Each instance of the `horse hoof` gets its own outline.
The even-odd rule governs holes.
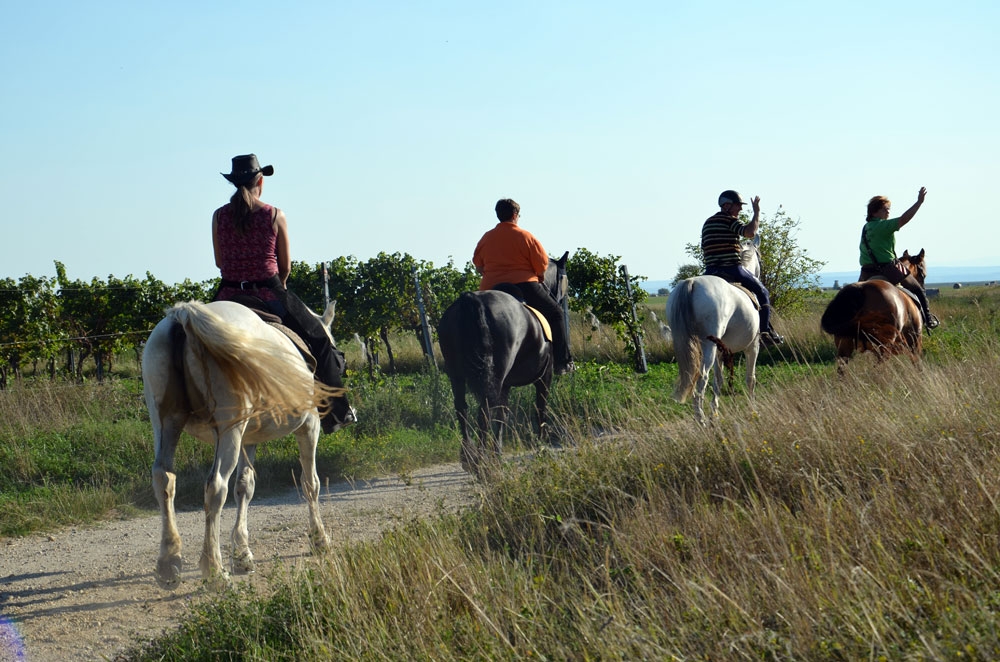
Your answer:
[[[164,590],[174,590],[180,585],[181,581],[180,577],[182,566],[182,561],[180,556],[159,559],[154,573],[157,584]]]
[[[233,558],[233,572],[236,574],[246,574],[255,572],[256,566],[252,552],[246,549],[246,551],[238,555]]]
[[[224,591],[230,587],[232,582],[229,573],[222,571],[217,571],[203,576],[203,584],[211,590],[218,592]]]

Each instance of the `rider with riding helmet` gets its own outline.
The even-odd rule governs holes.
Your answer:
[[[221,272],[221,282],[214,300],[259,301],[306,342],[317,363],[315,379],[330,387],[343,388],[342,375],[344,371],[343,355],[332,345],[330,337],[317,316],[292,292],[285,287],[291,268],[287,223],[284,212],[262,201],[263,177],[273,175],[274,169],[271,165],[261,168],[255,154],[233,156],[231,174],[220,173],[237,188],[229,203],[214,211],[212,222],[212,232],[215,261]],[[322,431],[329,433],[356,421],[354,409],[349,406],[346,396],[340,395],[331,399],[327,413],[321,419]]]
[[[749,223],[740,222],[739,215],[745,202],[735,190],[725,190],[718,198],[720,211],[706,220],[702,229],[701,246],[706,267],[705,274],[718,276],[728,281],[738,283],[755,295],[760,306],[760,340],[766,347],[783,344],[785,339],[775,332],[770,323],[771,311],[769,292],[760,281],[741,264],[742,251],[741,242],[743,238],[752,238],[757,234],[759,223],[759,195],[752,199],[753,216]]]
[[[571,355],[562,309],[543,285],[549,257],[539,241],[529,232],[518,225],[520,210],[519,204],[511,199],[501,199],[496,203],[495,210],[499,223],[492,229],[485,233],[476,246],[473,257],[473,264],[481,275],[480,291],[489,290],[502,283],[508,283],[516,286],[527,304],[541,312],[550,325],[553,339],[554,373],[558,375],[572,372],[575,368]]]
[[[859,281],[865,281],[877,276],[884,278],[893,284],[904,288],[915,296],[920,305],[925,327],[931,329],[939,326],[939,321],[930,311],[926,294],[919,281],[899,264],[895,249],[895,233],[912,219],[923,203],[926,195],[926,188],[919,189],[917,201],[898,218],[889,218],[891,203],[885,196],[876,196],[870,199],[867,209],[867,219],[863,227],[860,245],[860,258],[861,270]]]

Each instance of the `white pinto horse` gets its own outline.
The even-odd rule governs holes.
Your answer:
[[[703,275],[686,279],[677,284],[668,298],[665,310],[680,374],[672,396],[683,404],[693,393],[693,407],[697,421],[704,424],[703,402],[709,376],[714,366],[713,385],[714,396],[711,406],[712,417],[718,416],[722,377],[722,363],[732,366],[733,355],[742,351],[746,357],[746,385],[748,394],[752,398],[756,380],[755,368],[759,350],[759,314],[748,293],[717,276]],[[760,278],[759,237],[743,242],[742,265],[757,277]]]
[[[162,534],[155,575],[160,587],[173,590],[180,583],[182,543],[176,526],[174,504],[176,477],[174,471],[175,453],[182,430],[215,447],[215,459],[205,486],[205,535],[199,565],[204,579],[226,581],[220,549],[220,513],[226,500],[230,476],[236,471],[237,520],[232,533],[232,567],[235,572],[251,572],[255,564],[248,544],[247,509],[255,488],[253,463],[257,444],[294,432],[299,446],[302,488],[308,503],[311,542],[316,549],[324,549],[329,543],[319,512],[319,480],[314,460],[321,426],[316,405],[333,392],[314,381],[313,373],[291,339],[244,306],[227,300],[208,304],[193,301],[174,305],[152,331],[144,349],[142,367],[145,396],[154,434],[155,456],[151,479],[162,519]],[[321,319],[326,330],[333,318],[333,308],[329,307]]]

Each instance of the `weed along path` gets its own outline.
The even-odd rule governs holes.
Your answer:
[[[21,660],[44,662],[60,660],[111,660],[137,638],[151,638],[177,624],[191,602],[206,597],[197,566],[204,530],[203,510],[178,513],[178,525],[184,545],[183,584],[174,592],[160,590],[152,574],[159,548],[160,520],[158,516],[112,521],[93,526],[71,528],[54,533],[0,541],[0,661]],[[405,522],[463,508],[474,501],[475,488],[469,475],[456,463],[430,467],[387,478],[330,485],[320,496],[323,520],[333,544],[374,539],[388,529]],[[283,496],[254,499],[249,514],[251,545],[258,567],[256,574],[235,577],[235,581],[262,581],[276,565],[292,566],[309,558],[307,506],[294,491]],[[224,559],[228,560],[228,539],[235,517],[231,493],[222,517]]]

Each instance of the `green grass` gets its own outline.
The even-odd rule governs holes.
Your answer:
[[[852,361],[845,376],[837,378],[830,339],[817,329],[823,297],[805,315],[777,322],[790,343],[760,356],[757,397],[724,395],[720,418],[707,427],[696,426],[688,408],[668,399],[676,373],[667,345],[656,345],[649,374],[636,375],[624,365],[620,344],[574,320],[574,348],[581,369],[571,378],[557,379],[551,408],[566,450],[535,449],[531,460],[505,464],[482,487],[481,505],[468,513],[406,525],[375,542],[343,547],[298,568],[279,572],[262,588],[240,587],[196,606],[180,628],[128,652],[126,659],[186,660],[469,659],[993,659],[1000,656],[1000,379],[998,375],[1000,289],[962,288],[931,301],[944,325],[925,340],[925,360],[916,365],[901,357],[880,365],[867,356]],[[150,440],[136,381],[128,377],[78,389],[38,382],[19,385],[0,396],[0,520],[8,534],[103,516],[118,516],[149,493]],[[320,466],[325,477],[392,471],[458,456],[449,393],[438,377],[423,373],[367,378],[353,362],[351,384],[362,423],[321,441]],[[288,487],[297,464],[293,441],[265,444],[258,457],[259,484]],[[186,502],[198,506],[210,450],[188,439],[183,446]],[[533,391],[515,391],[511,449],[527,446]],[[400,343],[410,365],[419,365],[418,355]]]
[[[615,366],[587,363],[573,380],[562,380],[556,395],[560,426],[577,444],[573,451],[537,452],[532,461],[506,464],[483,487],[482,505],[472,512],[402,527],[379,541],[336,550],[301,569],[273,577],[269,589],[251,594],[243,587],[197,607],[181,629],[129,651],[128,659],[206,659],[206,651],[234,659],[816,659],[995,659],[1000,653],[1000,462],[1000,379],[997,375],[996,297],[990,291],[987,304],[942,298],[933,305],[946,324],[928,340],[928,357],[918,366],[901,357],[880,365],[862,357],[839,379],[813,319],[787,321],[796,343],[763,362],[757,399],[726,396],[720,418],[707,428],[695,425],[686,408],[663,402],[672,377],[669,365],[657,365],[641,378]]]

